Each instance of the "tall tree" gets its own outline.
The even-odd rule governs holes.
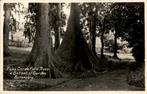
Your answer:
[[[29,66],[40,67],[44,67],[49,68],[49,74],[48,72],[49,77],[56,77],[60,76],[60,73],[52,61],[51,58],[53,56],[52,53],[52,41],[51,37],[50,32],[51,31],[49,25],[50,19],[49,15],[48,17],[50,7],[48,3],[40,3],[35,5],[37,6],[36,10],[37,8],[36,15],[36,33],[33,47],[31,52],[27,60],[27,62]]]
[[[100,36],[101,42],[101,58],[104,58],[104,48],[105,44],[104,46],[105,42],[104,44],[105,37],[104,34],[107,33],[108,33],[109,26],[108,28],[107,22],[108,18],[107,17],[109,16],[106,16],[110,14],[106,12],[102,15],[105,17],[101,19],[99,25],[99,31],[98,36]]]
[[[118,35],[117,31],[115,31],[114,36],[114,45],[113,49],[114,55],[113,56],[114,58],[118,58],[117,54],[118,46],[117,41]]]
[[[68,21],[67,32],[65,34],[63,41],[60,46],[58,50],[56,51],[56,55],[57,55],[56,59],[60,60],[61,62],[59,62],[59,63],[63,64],[62,65],[65,71],[81,71],[81,72],[90,70],[93,71],[100,70],[104,64],[101,61],[94,53],[89,47],[83,36],[82,31],[81,33],[80,18],[80,12],[79,5],[76,3],[72,3],[71,6],[70,16]],[[65,64],[60,63],[62,62],[65,62],[63,63]]]
[[[54,53],[52,49],[51,42],[50,32],[48,32],[48,30],[50,31],[50,26],[48,26],[50,21],[52,24],[50,17],[48,14],[48,4],[45,4],[41,3],[43,4],[38,4],[38,10],[36,14],[37,16],[36,31],[37,29],[33,47],[28,59],[28,64],[31,66],[38,67],[42,66],[44,67],[48,67],[50,70],[49,74],[51,78],[52,77],[66,76],[68,76],[63,74],[71,74],[71,72],[75,72],[95,71],[104,70],[106,63],[102,63],[100,59],[95,55],[89,47],[83,36],[82,31],[81,33],[80,18],[80,14],[79,7],[77,3],[72,3],[71,6],[70,16],[68,20],[68,24],[66,33],[65,33],[63,41],[59,47],[56,51],[54,55]]]
[[[108,33],[109,27],[107,24],[107,19],[108,21],[109,16],[108,16],[110,13],[111,12],[110,7],[112,3],[105,3],[101,4],[103,5],[101,9],[100,7],[99,13],[100,11],[99,16],[100,14],[99,18],[99,22],[97,26],[99,31],[98,36],[100,36],[101,42],[101,58],[104,58],[104,49],[105,43],[104,42],[105,38],[104,34],[107,33]]]
[[[12,18],[10,19],[10,23],[9,27],[10,31],[8,32],[11,32],[11,41],[13,41],[13,35],[16,31],[17,23],[16,19],[12,16],[14,15],[11,15]]]
[[[62,18],[60,18],[61,14],[60,15],[61,11],[60,13],[61,9],[61,5],[60,2],[57,6],[57,15],[56,13],[57,17],[56,18],[58,21],[56,21],[56,23],[54,27],[55,35],[55,48],[54,46],[55,50],[57,50],[58,46],[59,48],[60,42],[60,31],[59,20]]]
[[[100,30],[101,34],[100,36],[101,42],[101,58],[104,58],[104,32],[105,34],[104,30],[105,32],[103,25]]]
[[[81,6],[82,14],[82,18],[85,18],[83,19],[82,20],[82,24],[85,29],[86,26],[84,25],[87,25],[87,26],[89,30],[90,35],[90,39],[89,43],[91,48],[94,53],[96,53],[95,48],[96,37],[97,35],[100,36],[101,40],[102,47],[101,48],[101,55],[103,58],[103,50],[104,46],[103,37],[105,30],[106,26],[105,28],[105,20],[104,22],[105,15],[109,14],[110,10],[110,7],[111,3],[83,3]],[[87,24],[85,23],[89,23]]]
[[[90,40],[91,44],[91,48],[92,50],[96,55],[96,49],[95,51],[96,47],[95,49],[96,44],[95,46],[96,42],[96,25],[97,27],[96,21],[97,21],[96,17],[96,13],[92,14],[93,13],[89,12],[89,26],[90,34],[90,38],[91,42]]]
[[[50,11],[49,15],[50,15],[52,21],[50,22],[53,22],[48,24],[50,25],[52,32],[53,30],[54,38],[55,38],[54,43],[54,49],[57,50],[60,44],[61,34],[61,33],[63,30],[63,28],[65,24],[65,16],[66,18],[64,11],[63,13],[62,7],[65,5],[62,3],[53,3],[49,6],[52,6],[49,8],[52,8],[48,11]]]
[[[119,3],[121,4],[117,3],[119,4],[112,4],[111,7],[111,12],[110,17],[108,22],[107,20],[107,25],[109,22],[109,27],[112,31],[114,34],[114,40],[113,51],[114,55],[113,56],[114,58],[118,58],[117,54],[118,46],[117,42],[117,38],[120,37],[120,36],[123,32],[122,28],[121,28],[124,23],[123,22],[124,18],[121,16],[124,15],[120,12],[123,10],[121,10],[124,4],[125,3]]]
[[[97,3],[99,4],[95,3],[85,3],[81,4],[82,15],[83,19],[85,16],[85,18],[86,19],[82,20],[82,24],[85,25],[87,25],[87,26],[89,30],[89,36],[90,34],[89,39],[90,37],[89,41],[89,45],[92,51],[96,54],[95,45],[96,47],[95,43],[96,45],[95,41],[96,43],[96,29],[97,25],[99,22],[98,16],[98,12],[100,8],[102,5],[102,3]],[[82,26],[84,27],[86,26]],[[86,23],[88,24],[85,24]]]
[[[13,41],[13,32],[16,31],[17,27],[18,27],[17,24],[18,23],[11,12],[15,10],[19,11],[18,12],[19,15],[21,14],[19,12],[23,12],[20,10],[18,10],[14,7],[17,5],[20,6],[23,4],[19,3],[4,3],[3,7],[4,11],[4,18],[3,33],[4,37],[3,41],[4,45],[3,44],[4,50],[4,56],[9,56],[10,54],[8,45],[9,39],[9,34],[11,31],[11,38]]]
[[[112,10],[110,20],[110,24],[115,30],[115,35],[118,39],[118,37],[122,37],[122,39],[127,40],[129,42],[129,46],[134,48],[132,52],[137,61],[143,61],[144,57],[144,50],[143,52],[144,48],[144,4],[142,3],[114,3],[112,6]],[[139,51],[135,48],[140,47],[143,49],[140,51]]]

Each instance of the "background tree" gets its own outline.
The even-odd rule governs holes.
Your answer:
[[[103,56],[103,50],[104,46],[103,39],[103,35],[105,31],[105,27],[106,28],[104,25],[105,21],[104,22],[105,15],[107,15],[110,11],[110,7],[111,3],[83,3],[81,6],[82,14],[82,18],[81,23],[82,27],[85,31],[89,30],[90,35],[90,39],[89,44],[91,45],[91,49],[92,49],[94,53],[96,53],[95,48],[96,37],[97,35],[101,37],[101,45],[102,43],[101,52],[101,56]]]
[[[121,16],[124,14],[121,13],[123,5],[125,4],[123,3],[120,3],[116,4],[112,4],[111,6],[111,10],[110,15],[107,15],[106,18],[107,20],[106,25],[109,29],[110,30],[114,33],[114,42],[113,49],[114,55],[113,56],[114,58],[118,58],[117,54],[118,46],[117,41],[118,37],[120,37],[123,33],[124,31],[122,29],[124,24],[123,20],[124,22],[124,17]]]
[[[49,24],[51,31],[52,34],[51,35],[53,38],[53,46],[55,50],[59,47],[61,40],[61,39],[63,36],[64,31],[64,27],[66,23],[65,18],[66,20],[66,16],[62,8],[63,8],[65,4],[61,3],[52,3],[51,5],[50,3],[49,15],[51,19],[50,18],[51,22],[50,24],[49,22]],[[36,30],[35,26],[36,26],[35,16],[37,16],[35,12],[36,7],[35,4],[31,3],[30,5],[29,3],[28,13],[25,17],[26,22],[25,25],[25,29],[24,33],[25,37],[29,39],[29,42],[32,42],[33,41],[35,36]]]
[[[122,37],[122,39],[127,40],[129,42],[129,46],[134,48],[133,49],[132,51],[134,58],[135,56],[136,61],[143,61],[144,59],[144,4],[142,3],[130,3],[132,4],[126,3],[116,3],[112,5],[112,10],[113,8],[112,12],[111,17],[110,23],[111,22],[113,27],[115,28],[115,32],[117,36],[118,37]],[[142,49],[138,51],[137,47],[141,48]]]
[[[37,11],[38,6],[36,6],[36,3],[29,3],[28,6],[28,13],[24,18],[26,22],[25,23],[24,27],[25,29],[23,33],[24,33],[25,38],[28,38],[29,40],[29,42],[33,42],[35,37],[36,29],[37,16],[36,12],[37,14],[36,10]]]
[[[133,48],[132,52],[134,57],[135,57],[135,59],[138,63],[140,62],[144,62],[144,45],[145,47],[144,42],[144,3],[138,3],[136,4],[134,3],[130,5],[126,5],[126,9],[125,12],[127,12],[128,16],[126,19],[127,20],[125,26],[127,28],[125,28],[128,33],[129,37],[125,37],[126,41],[127,39],[130,45],[128,46],[132,47],[133,47]],[[132,13],[129,13],[130,12]]]
[[[51,18],[52,21],[50,22],[53,22],[49,24],[51,28],[52,32],[53,30],[55,40],[54,41],[54,49],[57,50],[57,48],[58,48],[60,44],[61,34],[62,34],[64,30],[63,26],[64,27],[66,23],[65,22],[66,16],[63,10],[61,9],[64,7],[64,3],[52,3],[50,6],[51,10],[50,8],[50,14],[49,14]]]
[[[98,36],[100,36],[101,42],[101,58],[105,58],[104,55],[104,48],[105,44],[106,36],[103,36],[108,33],[109,33],[110,26],[109,26],[107,22],[108,22],[110,13],[110,10],[108,8],[111,6],[107,6],[107,8],[106,6],[107,10],[105,10],[104,15],[103,13],[103,18],[101,20],[99,24],[99,31]]]
[[[37,14],[33,13],[29,12],[31,13],[27,13],[29,14],[25,16],[26,21],[24,27],[25,29],[23,33],[24,33],[25,38],[28,38],[29,42],[29,43],[34,41],[35,34],[36,30],[35,25],[36,27],[35,19],[35,15]]]
[[[88,30],[87,28],[88,31],[89,29],[90,36],[89,37],[89,41],[90,47],[95,54],[96,54],[95,48],[96,36],[96,27],[99,22],[98,15],[98,10],[102,5],[102,3],[97,4],[95,3],[83,3],[81,6],[82,14],[82,18],[85,18],[80,21],[82,21],[81,24],[83,25],[87,25]],[[82,27],[86,29],[85,26],[82,26]]]
[[[4,39],[3,40],[4,44],[3,49],[4,47],[4,56],[9,56],[10,55],[8,45],[9,39],[10,25],[9,26],[10,22],[11,12],[12,8],[16,5],[12,3],[4,3],[3,10],[4,8],[4,27],[3,28],[4,32],[3,30]]]
[[[11,40],[13,43],[13,35],[16,31],[17,27],[17,23],[18,23],[14,17],[12,16],[14,15],[11,15],[9,29],[10,27],[11,36]]]
[[[18,24],[19,26],[19,22],[15,20],[17,19],[15,17],[14,19],[14,14],[11,12],[18,13],[16,14],[20,15],[20,13],[24,12],[19,9],[16,9],[16,6],[22,6],[22,4],[20,3],[4,3],[3,10],[4,8],[4,28],[3,26],[4,30],[3,32],[4,36],[4,56],[9,56],[10,55],[8,46],[9,40],[9,36],[10,34],[8,33],[11,33],[11,39],[13,42],[13,34],[19,29],[16,27],[19,27]]]

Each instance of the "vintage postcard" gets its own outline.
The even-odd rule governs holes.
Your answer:
[[[145,64],[146,60],[145,55],[146,41],[146,13],[147,5],[145,0],[133,0],[128,1],[114,0],[86,0],[75,1],[71,0],[51,1],[47,0],[34,0],[30,1],[26,0],[1,0],[0,3],[0,30],[1,64],[1,86],[0,93],[3,94],[24,93],[22,94],[35,93],[91,93],[95,94],[99,93],[106,94],[112,93],[116,94],[120,93],[124,94],[125,93],[145,94],[146,89],[145,78],[146,69]]]

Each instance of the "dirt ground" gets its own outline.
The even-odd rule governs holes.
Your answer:
[[[111,71],[102,73],[97,73],[96,75],[92,76],[83,77],[77,78],[67,78],[49,79],[42,79],[24,80],[18,80],[4,79],[4,90],[8,91],[10,90],[29,91],[27,90],[34,91],[98,91],[103,90],[107,91],[112,90],[131,91],[137,91],[144,90],[144,88],[137,87],[133,86],[127,84],[126,78],[128,71],[128,63],[130,63],[131,59],[129,60],[124,59],[120,61],[113,65],[113,67]],[[28,55],[30,50],[31,49],[25,48],[17,48],[11,47],[11,56],[4,58],[4,68],[8,67],[6,66],[17,65],[21,65],[22,63]]]

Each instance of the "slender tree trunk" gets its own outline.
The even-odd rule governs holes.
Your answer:
[[[9,28],[10,14],[11,10],[10,9],[9,4],[4,4],[4,12],[5,10],[4,19],[4,27],[3,28],[4,32],[3,30],[4,37],[3,41],[4,43],[3,48],[4,46],[4,56],[9,56],[10,55],[8,46],[9,38]]]
[[[114,39],[114,50],[113,48],[114,53],[113,57],[116,58],[118,58],[117,53],[118,46],[117,43],[117,32],[115,30]]]
[[[90,27],[89,25],[90,33],[90,46],[92,50],[94,53],[95,55],[96,53],[96,49],[95,51],[96,45],[96,21],[94,17],[95,16],[90,15],[89,19],[90,17]]]
[[[94,53],[95,55],[96,53],[96,49],[95,51],[96,47],[96,23],[94,19],[93,31],[91,32],[93,33],[92,36],[92,43],[93,47],[92,45],[92,50]]]
[[[54,31],[55,29],[55,48],[54,46],[55,50],[57,50],[60,44],[60,27],[59,22],[57,26],[56,24]],[[59,2],[57,10],[58,15],[57,13],[58,17],[57,19],[60,21],[61,19],[60,15],[61,17],[61,11],[60,13],[61,8],[61,4]]]
[[[11,39],[12,43],[14,40],[13,35],[13,31],[11,31]]]
[[[100,39],[101,37],[101,58],[104,58],[104,39],[103,41],[104,36],[104,32],[102,32]]]
[[[59,33],[60,35],[59,31],[59,27],[55,27],[55,45],[54,49],[57,50],[59,46],[60,42],[60,37]]]
[[[47,3],[39,3],[41,4],[37,4],[38,10],[36,14],[37,14],[36,19],[37,19],[36,24],[36,33],[33,47],[28,59],[27,60],[28,63],[26,63],[30,66],[39,67],[44,67],[49,68],[49,77],[51,77],[52,78],[61,76],[60,72],[58,70],[55,66],[51,59],[53,55],[52,54],[52,49],[53,51],[52,45],[52,41],[50,33],[49,22],[49,18],[48,14],[49,10],[49,4]]]

